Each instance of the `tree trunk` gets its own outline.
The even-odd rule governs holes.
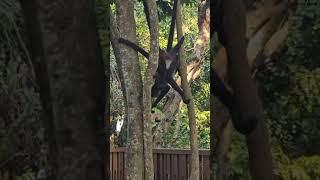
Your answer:
[[[145,10],[149,20],[150,40],[150,51],[147,70],[145,75],[144,92],[143,96],[144,114],[144,132],[144,173],[144,180],[154,180],[153,153],[153,145],[152,140],[153,142],[152,130],[153,120],[151,116],[151,89],[154,83],[154,79],[158,65],[159,53],[159,32],[158,21],[157,6],[155,1],[151,0],[147,0]]]
[[[128,112],[127,117],[127,126],[128,130],[127,135],[127,144],[128,150],[126,156],[126,162],[127,178],[131,180],[140,180],[144,178],[143,134],[143,106],[142,81],[141,72],[139,64],[137,52],[123,44],[120,44],[120,55],[121,63],[117,65],[119,69],[120,68],[123,75],[124,83],[125,88],[126,86],[125,97],[131,97],[126,99],[127,101],[126,103]],[[134,6],[132,0],[116,0],[116,8],[118,27],[120,36],[131,41],[135,43],[137,42],[136,37],[136,27],[134,17]]]
[[[194,53],[198,61],[202,59],[200,58],[204,55],[203,54],[209,43],[210,37],[210,0],[198,0],[198,28],[199,32],[198,33],[198,37],[195,43],[194,48]]]
[[[199,178],[199,154],[197,136],[196,118],[195,114],[195,110],[192,96],[191,89],[188,83],[187,76],[187,65],[185,61],[185,58],[184,45],[182,45],[179,51],[179,62],[180,60],[179,72],[181,79],[182,88],[185,94],[190,101],[187,105],[188,109],[189,124],[190,130],[190,143],[192,155],[191,156],[191,172],[190,179],[193,180],[198,180]],[[178,0],[177,13],[177,29],[178,39],[180,39],[181,38],[183,34],[182,29],[182,20],[181,7],[180,0]]]
[[[108,139],[106,135],[105,124],[106,120],[104,115],[105,111],[105,81],[104,68],[95,21],[94,1],[70,1],[66,2],[48,1],[27,1],[21,0],[29,35],[31,52],[37,78],[40,84],[42,102],[48,117],[46,124],[50,126],[48,130],[50,134],[50,150],[53,168],[52,175],[47,179],[72,180],[101,179],[109,178],[107,176],[108,151]]]
[[[289,32],[289,29],[292,23],[292,17],[294,13],[296,7],[294,6],[288,5],[286,1],[276,3],[272,0],[266,0],[271,2],[265,3],[258,3],[253,9],[247,10],[246,17],[247,21],[246,32],[246,37],[249,41],[247,47],[248,60],[251,70],[251,71],[257,68],[261,65],[265,63],[274,52],[278,51],[283,44]],[[223,79],[227,82],[229,77],[227,77],[227,61],[226,52],[224,48],[220,48],[216,56],[212,67],[217,74]],[[229,125],[225,128],[219,129],[219,131],[214,132],[217,137],[224,138],[224,131],[228,131]],[[227,156],[225,155],[219,154],[216,156]],[[221,117],[218,121],[222,121]],[[211,147],[215,145],[211,143]],[[216,146],[220,146],[219,144]],[[215,175],[219,176],[218,174]]]

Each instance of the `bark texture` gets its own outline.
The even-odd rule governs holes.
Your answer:
[[[187,65],[185,59],[184,45],[182,45],[179,51],[179,59],[180,63],[179,70],[178,70],[181,77],[181,80],[182,88],[186,96],[190,101],[187,105],[188,109],[188,113],[190,132],[190,138],[191,154],[192,152],[191,159],[191,170],[190,179],[193,180],[198,180],[199,178],[199,153],[198,146],[197,133],[196,120],[195,111],[191,89],[188,83],[187,76]],[[182,20],[181,7],[180,0],[178,0],[177,13],[177,29],[178,39],[179,39],[183,36],[182,27]]]
[[[128,150],[126,156],[126,160],[127,178],[131,180],[140,180],[144,178],[143,134],[143,107],[142,80],[140,72],[141,72],[139,64],[137,52],[123,44],[120,44],[119,48],[120,52],[120,58],[121,62],[118,67],[123,75],[125,90],[125,97],[131,97],[126,99],[127,113],[127,144]],[[132,0],[116,0],[116,10],[119,33],[122,38],[127,39],[135,43],[137,42],[136,37],[136,26],[134,18],[134,4]]]
[[[147,11],[146,15],[149,15],[149,20],[150,20],[149,24],[150,38],[150,53],[149,57],[147,70],[145,76],[145,80],[143,92],[144,92],[143,96],[144,110],[144,150],[144,180],[154,180],[153,152],[153,145],[152,130],[153,120],[151,114],[151,89],[154,83],[154,79],[156,72],[158,64],[159,52],[159,32],[158,21],[157,6],[155,1],[151,0],[146,0],[146,11]]]
[[[52,173],[48,179],[70,180],[103,179],[107,179],[107,165],[108,139],[106,135],[105,122],[105,74],[96,26],[95,19],[94,2],[86,0],[76,1],[27,1],[21,0],[29,35],[31,52],[35,71],[41,86],[41,97],[48,116],[47,122],[49,130],[50,138],[51,162],[53,166]]]

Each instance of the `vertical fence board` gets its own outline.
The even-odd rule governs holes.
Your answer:
[[[199,158],[199,172],[200,178],[199,176],[200,180],[203,180],[203,156],[200,155]]]
[[[184,180],[182,179],[187,180],[187,164],[186,159],[184,154],[178,156],[181,158],[179,158],[180,160],[180,167],[179,167],[181,174],[180,179],[182,180]]]
[[[117,165],[117,157],[118,153],[115,153],[113,156],[113,160],[114,174],[115,179],[117,179],[117,173],[118,175],[117,170],[118,172]]]
[[[157,169],[158,168],[157,163],[157,156],[159,155],[154,153],[153,155],[153,159],[154,169]],[[157,176],[158,175],[157,172],[154,172],[154,180],[157,180],[158,179]]]
[[[178,169],[177,156],[176,155],[172,155],[172,160],[171,158],[172,162],[171,160],[172,166],[172,178],[170,179],[175,180],[178,178],[178,174],[176,173],[178,173]]]
[[[170,180],[170,176],[171,172],[169,171],[171,171],[170,166],[170,154],[166,154],[166,180]]]
[[[158,168],[159,172],[159,180],[163,180],[164,178],[163,164],[164,158],[163,159],[163,154],[159,154],[159,170]]]
[[[118,165],[119,171],[119,180],[124,180],[124,156],[123,158],[124,154],[123,152],[119,152],[118,155],[119,153],[119,162],[118,160],[119,164],[119,167]]]
[[[189,180],[189,178],[191,174],[191,155],[185,155],[187,165],[186,169],[187,167],[187,171],[188,179]]]
[[[210,162],[209,155],[205,155],[207,156],[202,156],[204,157],[203,162],[203,166],[206,168],[203,168],[207,170],[203,171],[203,178],[204,176],[203,180],[210,180],[210,170],[209,166]]]

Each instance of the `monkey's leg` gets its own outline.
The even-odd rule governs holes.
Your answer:
[[[160,93],[160,94],[157,98],[152,105],[152,108],[156,106],[160,101],[168,92],[170,90],[170,86],[168,84]]]
[[[181,96],[183,100],[184,103],[187,104],[190,102],[190,99],[187,99],[183,91],[172,77],[168,77],[167,80],[169,84],[170,84],[172,88],[176,90]]]
[[[211,88],[211,93],[215,95],[228,109],[230,111],[231,111],[234,105],[234,100],[233,95],[227,88],[224,84],[223,82],[215,71],[212,71],[211,76],[212,87]]]

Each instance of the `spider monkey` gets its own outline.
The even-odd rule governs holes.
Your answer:
[[[172,76],[177,72],[178,65],[179,67],[178,54],[179,50],[184,40],[184,37],[182,37],[176,46],[168,52],[159,48],[159,57],[158,61],[159,61],[157,70],[155,78],[155,82],[153,86],[152,85],[151,96],[153,97],[157,97],[157,98],[152,105],[152,107],[155,107],[160,101],[168,92],[170,90],[170,86],[176,90],[181,96],[183,98],[183,102],[187,104],[190,100],[188,98],[187,100],[183,91],[175,81]],[[119,38],[119,42],[125,44],[130,47],[142,54],[142,55],[148,59],[149,57],[149,53],[144,50],[144,49],[129,41],[121,38]]]
[[[257,119],[253,116],[247,117],[249,118],[245,120],[250,123],[247,123],[243,124],[241,120],[242,119],[244,118],[239,110],[235,101],[234,95],[225,85],[218,75],[214,70],[211,70],[210,78],[212,86],[211,90],[210,88],[210,93],[217,97],[227,108],[229,112],[234,126],[237,131],[243,134],[248,134],[254,130],[257,125]]]
[[[190,101],[190,99],[187,99],[183,91],[175,81],[172,76],[175,75],[178,69],[179,63],[179,50],[184,41],[184,36],[180,38],[176,46],[172,48],[173,37],[176,18],[177,0],[174,0],[173,11],[171,22],[169,35],[168,40],[167,50],[162,50],[159,46],[159,51],[158,66],[155,77],[155,82],[152,88],[151,93],[151,97],[157,97],[153,103],[152,108],[156,106],[160,101],[168,92],[170,89],[170,85],[174,89],[180,94],[182,98],[184,103],[188,104]],[[145,50],[134,43],[128,40],[119,37],[119,42],[128,46],[140,53],[146,58],[149,59],[149,53],[145,51]],[[143,3],[145,8],[144,9],[146,15],[149,28],[150,30],[150,25],[149,14],[147,8],[147,4],[144,0]]]

